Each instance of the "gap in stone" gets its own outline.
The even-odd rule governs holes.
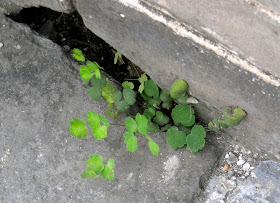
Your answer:
[[[124,56],[118,60],[117,64],[114,64],[114,58],[116,50],[103,40],[90,31],[84,24],[82,18],[77,11],[69,14],[54,11],[48,8],[42,7],[37,8],[34,7],[30,8],[25,8],[17,15],[13,15],[7,16],[17,22],[26,24],[41,35],[50,39],[55,43],[63,47],[67,51],[77,48],[81,49],[87,60],[96,61],[102,68],[103,66],[105,72],[121,83],[126,80],[131,80],[137,86],[139,85],[137,79],[143,72],[141,69],[130,61]]]

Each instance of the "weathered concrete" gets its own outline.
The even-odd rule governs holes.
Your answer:
[[[251,0],[210,1],[189,1],[177,0],[172,2],[165,0],[100,0],[93,2],[89,0],[74,0],[73,5],[82,16],[86,26],[110,44],[119,50],[151,76],[161,87],[168,88],[173,81],[179,77],[185,79],[190,85],[190,92],[204,104],[206,104],[209,111],[205,111],[205,106],[197,109],[202,120],[209,122],[211,118],[216,117],[227,106],[237,105],[245,109],[248,113],[247,119],[238,127],[226,131],[235,137],[233,139],[252,149],[269,154],[271,158],[280,159],[279,147],[280,143],[279,137],[280,99],[280,71],[279,67],[280,61],[280,49],[278,45],[280,40],[280,20],[277,3]],[[23,1],[9,0],[22,6],[44,5],[56,10],[61,10],[56,4],[70,1],[52,1],[46,5],[37,0]]]
[[[190,85],[190,92],[202,102],[206,103],[211,113],[203,108],[199,110],[201,118],[208,121],[227,106],[237,105],[245,109],[249,113],[247,118],[240,126],[226,131],[235,137],[233,139],[254,150],[261,151],[269,154],[273,158],[279,159],[279,139],[280,95],[279,91],[280,85],[278,64],[280,59],[279,54],[279,23],[266,14],[244,1],[222,1],[208,2],[178,1],[174,2],[162,1],[149,1],[159,6],[142,1],[121,0],[117,1],[98,1],[93,4],[88,0],[77,0],[77,9],[82,16],[87,27],[123,53],[151,76],[161,87],[168,88],[175,78],[184,78]]]
[[[190,153],[185,149],[173,151],[167,144],[163,133],[151,135],[159,145],[161,150],[159,157],[152,156],[148,149],[147,142],[143,136],[139,136],[139,149],[133,153],[127,153],[123,141],[119,142],[124,129],[120,126],[110,126],[107,139],[97,142],[90,134],[86,139],[79,140],[69,134],[69,122],[73,117],[85,118],[87,111],[92,110],[103,114],[106,110],[106,102],[92,102],[87,94],[86,88],[82,87],[77,70],[78,66],[62,49],[49,40],[41,37],[24,25],[16,23],[0,14],[0,87],[0,192],[0,203],[18,202],[92,202],[96,203],[111,202],[117,203],[130,202],[190,202],[199,187],[199,181],[201,176],[209,173],[223,151],[223,147],[209,140],[204,150],[196,155]],[[88,155],[99,152],[107,160],[110,156],[116,159],[115,177],[114,181],[104,181],[103,179],[85,180],[79,177],[84,168]],[[123,123],[125,117],[120,117],[117,121],[109,120],[113,123]]]

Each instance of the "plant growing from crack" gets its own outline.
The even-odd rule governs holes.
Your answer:
[[[108,111],[105,113],[113,119],[121,113],[127,113],[130,107],[135,104],[137,94],[139,94],[145,102],[146,108],[142,114],[138,113],[134,116],[128,116],[125,120],[125,131],[122,136],[128,152],[134,152],[138,149],[137,138],[140,135],[144,136],[147,140],[149,148],[152,154],[157,156],[160,150],[159,146],[153,140],[149,133],[162,131],[166,133],[167,143],[175,150],[186,146],[190,152],[195,153],[202,149],[205,145],[206,132],[202,125],[195,124],[195,120],[194,109],[191,107],[199,102],[193,97],[189,96],[187,92],[188,86],[187,82],[181,79],[176,79],[169,90],[163,89],[159,89],[155,82],[143,74],[137,79],[140,83],[138,91],[134,91],[134,83],[126,81],[122,83],[122,90],[116,90],[113,85],[108,82],[109,80],[103,76],[100,70],[104,69],[95,62],[87,61],[79,49],[74,49],[73,57],[77,60],[86,64],[80,66],[80,74],[83,84],[89,84],[88,94],[94,100],[98,101],[103,97],[108,103]],[[108,159],[107,165],[103,165],[103,158],[98,154],[89,155],[89,159],[86,163],[86,172],[81,174],[81,178],[95,178],[101,176],[105,179],[113,180],[115,163],[113,158]],[[209,123],[208,128],[212,130],[216,130],[230,126],[234,126],[239,124],[246,114],[241,108],[237,107],[232,109],[227,108],[224,112],[224,118],[216,119]],[[104,115],[99,115],[97,112],[89,111],[86,116],[88,126],[92,129],[91,132],[96,140],[101,140],[107,137],[107,130],[110,124]],[[86,137],[88,133],[88,128],[85,121],[79,118],[75,118],[70,121],[70,134],[80,139]]]

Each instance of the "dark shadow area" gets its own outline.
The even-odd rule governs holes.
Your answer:
[[[41,7],[37,8],[33,7],[34,8],[25,8],[17,15],[7,16],[17,22],[27,24],[31,29],[48,38],[57,44],[63,47],[68,52],[75,48],[82,50],[87,60],[96,61],[100,66],[104,68],[104,71],[120,82],[122,82],[127,79],[135,79],[139,77],[142,72],[139,67],[132,63],[124,56],[114,64],[114,59],[116,50],[99,37],[94,34],[88,29],[86,28],[80,15],[76,12],[68,14],[57,12],[47,8]]]

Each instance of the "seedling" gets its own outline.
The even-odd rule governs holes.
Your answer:
[[[106,114],[113,118],[117,117],[119,114],[128,112],[130,106],[135,104],[137,95],[142,97],[145,102],[146,108],[142,114],[138,113],[134,116],[130,116],[125,119],[125,131],[122,136],[128,152],[135,152],[138,148],[138,137],[143,136],[147,139],[149,148],[152,154],[156,156],[161,152],[158,144],[154,142],[150,135],[151,132],[166,132],[166,136],[167,142],[174,151],[185,146],[190,152],[195,153],[204,148],[206,133],[204,127],[195,123],[195,119],[194,110],[191,105],[195,105],[199,102],[187,93],[188,86],[187,82],[181,79],[174,80],[170,90],[160,89],[153,80],[148,78],[144,73],[138,80],[140,84],[138,91],[134,91],[134,84],[130,82],[126,81],[122,83],[122,90],[116,90],[112,84],[108,83],[108,79],[101,73],[102,68],[96,62],[86,61],[82,53],[79,49],[74,49],[73,57],[80,62],[85,62],[87,65],[81,65],[80,70],[80,74],[83,84],[89,84],[88,94],[94,100],[98,101],[103,97],[108,104],[108,110]],[[88,133],[88,129],[87,124],[91,128],[91,133],[96,140],[101,140],[107,138],[107,134],[110,124],[104,115],[100,115],[96,112],[90,110],[87,114],[87,123],[83,119],[75,118],[70,121],[70,134],[80,139],[86,137]],[[100,175],[105,179],[113,180],[114,176],[113,168],[115,167],[114,159],[110,158],[105,166],[103,163],[103,158],[98,154],[89,155],[89,159],[87,162],[86,171],[81,174],[81,178],[96,178]],[[245,116],[245,111],[238,107],[225,109],[223,118],[215,119],[209,123],[208,128],[215,131],[221,128],[238,125]],[[114,64],[117,60],[122,55],[118,51],[115,56]],[[167,110],[171,110],[171,117],[165,114]]]

